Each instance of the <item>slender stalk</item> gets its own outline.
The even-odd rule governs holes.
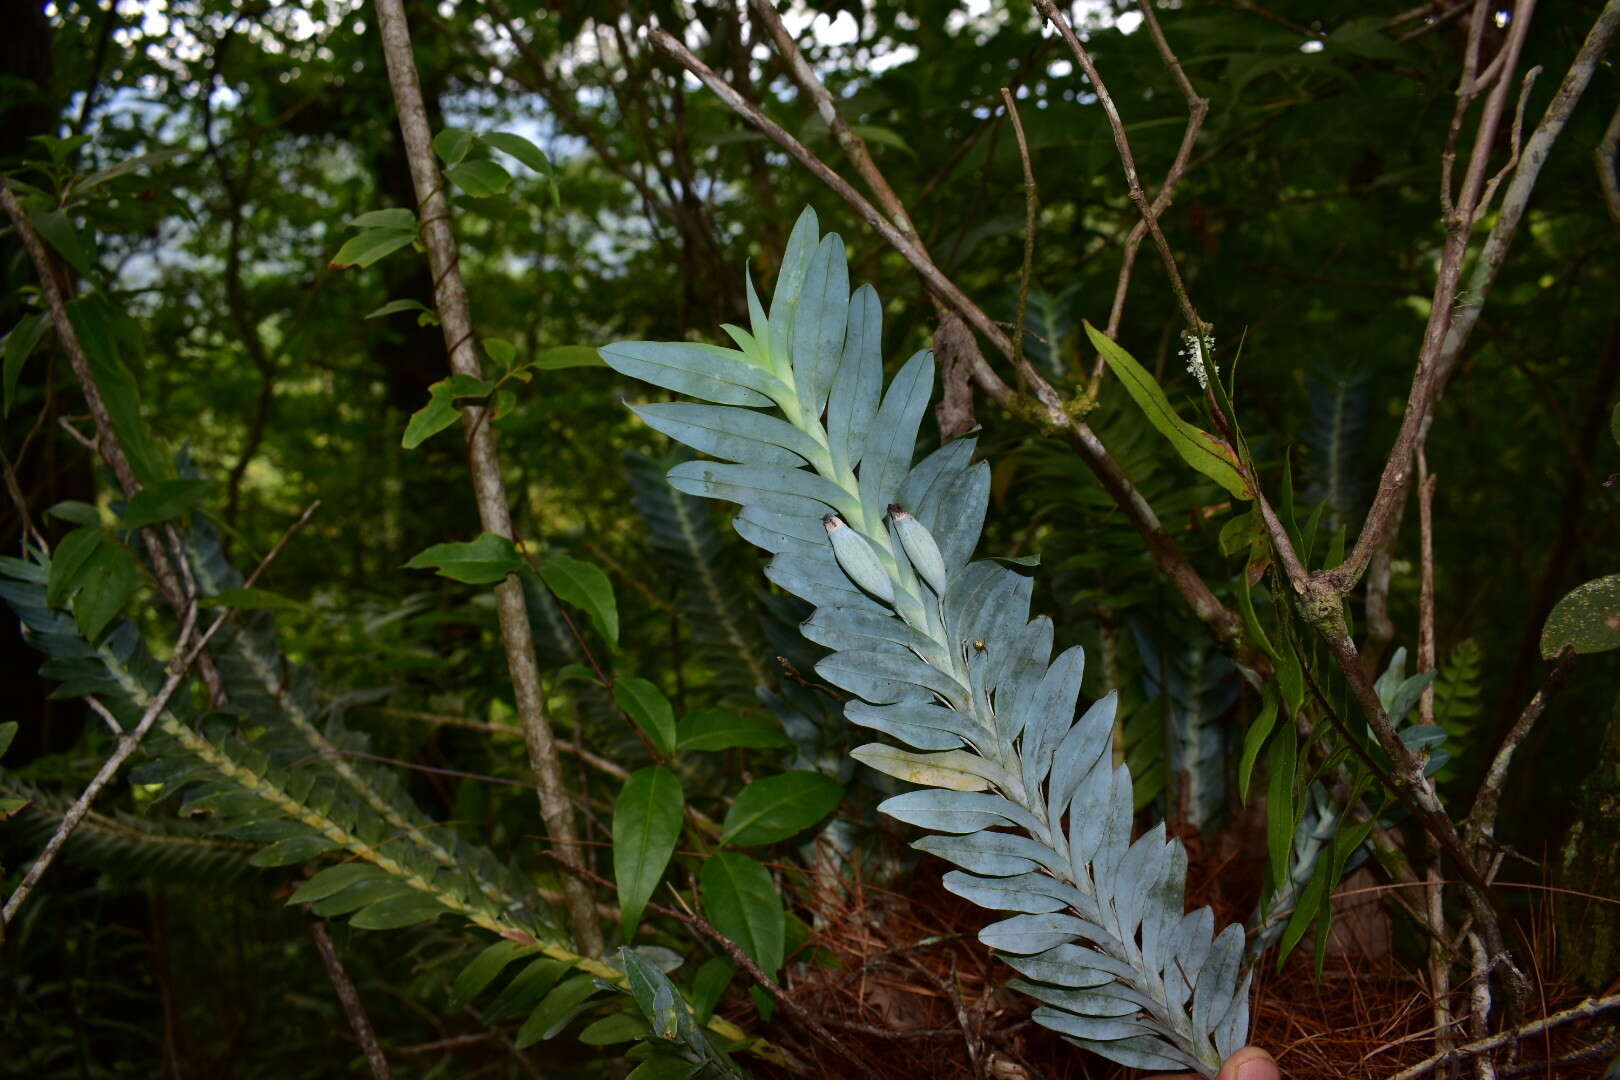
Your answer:
[[[377,1080],[391,1080],[392,1073],[355,986],[338,956],[327,928],[325,919],[311,915],[308,924],[309,932],[353,1030],[367,1058],[373,1077]]]
[[[375,0],[378,23],[422,222],[422,234],[435,284],[435,299],[453,371],[481,378],[468,297],[459,269],[459,256],[443,180],[434,157],[431,132],[401,0]],[[541,813],[559,857],[565,863],[579,864],[578,840],[571,801],[551,729],[545,717],[539,672],[522,587],[516,575],[509,575],[496,587],[497,611],[516,703],[536,780]],[[463,410],[469,462],[482,528],[501,537],[514,536],[494,433],[483,408],[473,406]],[[571,930],[580,951],[592,957],[603,953],[603,937],[588,891],[575,877],[565,876],[562,881]]]

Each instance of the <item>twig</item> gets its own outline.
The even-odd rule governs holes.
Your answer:
[[[1160,25],[1152,2],[1143,2],[1139,7],[1164,64],[1181,90],[1188,104],[1188,120],[1178,151],[1150,207],[1156,220],[1167,210],[1186,171],[1209,107],[1208,100],[1198,94],[1185,74]],[[1137,252],[1148,231],[1147,218],[1136,221],[1127,239],[1105,334],[1114,339],[1119,330]],[[1093,385],[1098,385],[1106,364],[1099,353],[1093,372]]]
[[[421,231],[435,285],[435,302],[453,371],[480,378],[468,296],[459,269],[459,256],[443,179],[435,162],[431,131],[411,49],[408,25],[401,0],[376,0],[378,24],[415,191],[420,202]],[[499,620],[517,707],[537,785],[541,813],[562,862],[577,860],[577,834],[571,804],[551,728],[546,718],[537,662],[522,587],[516,575],[508,575],[495,589]],[[508,538],[514,536],[493,429],[484,420],[485,408],[470,406],[463,411],[469,463],[483,530]],[[603,953],[603,937],[588,893],[580,881],[563,879],[571,929],[579,950],[592,958]]]
[[[1620,230],[1620,179],[1617,179],[1616,158],[1620,151],[1620,107],[1617,107],[1606,128],[1603,136],[1593,154],[1606,207],[1616,228]]]
[[[1124,170],[1130,197],[1135,204],[1158,250],[1189,331],[1196,337],[1203,333],[1203,325],[1192,303],[1173,253],[1158,221],[1158,215],[1143,189],[1125,126],[1114,101],[1093,61],[1068,20],[1052,0],[1035,0],[1035,7],[1056,29],[1085,73],[1102,107],[1113,137],[1117,153]],[[1144,18],[1148,17],[1146,11],[1150,4],[1143,4]],[[1183,92],[1190,92],[1190,83],[1186,83]],[[1173,70],[1180,73],[1179,63]],[[1183,73],[1179,79],[1185,84]]]
[[[1411,1080],[1427,1074],[1448,1061],[1485,1053],[1513,1042],[1524,1040],[1547,1030],[1573,1022],[1588,1019],[1616,1009],[1620,1009],[1620,993],[1600,998],[1588,998],[1575,1006],[1539,1020],[1466,1044],[1446,1053],[1437,1054],[1392,1076],[1389,1080]]]
[[[1512,758],[1552,698],[1569,678],[1578,657],[1572,646],[1566,646],[1558,655],[1556,664],[1543,685],[1525,707],[1505,738],[1492,761],[1482,782],[1466,822],[1469,842],[1477,849],[1489,842],[1494,833],[1497,810]]]
[[[1039,200],[1028,144],[1012,92],[1008,87],[1001,87],[1001,93],[1014,131],[1024,178],[1026,220],[1022,263],[1020,273],[1017,307],[1017,317],[1013,340],[1015,372],[1021,373],[1024,363],[1024,342],[1026,331],[1028,295],[1032,273]]]
[[[1438,478],[1429,474],[1424,450],[1421,443],[1417,449],[1419,526],[1420,540],[1420,594],[1419,637],[1415,675],[1435,671],[1437,664],[1435,634],[1435,581],[1433,543],[1433,499]],[[1421,724],[1433,725],[1435,721],[1435,680],[1431,680],[1422,693],[1419,704]]]
[[[311,915],[308,921],[309,934],[314,941],[327,974],[335,990],[357,1039],[364,1051],[375,1080],[391,1080],[392,1074],[355,986],[337,954],[323,918]]]

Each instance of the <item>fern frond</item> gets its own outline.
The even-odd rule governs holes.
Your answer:
[[[1370,400],[1365,374],[1344,374],[1320,363],[1307,379],[1310,414],[1305,439],[1309,451],[1307,501],[1327,504],[1326,526],[1329,534],[1353,522],[1361,507],[1364,484],[1361,454]]]
[[[918,430],[933,389],[933,355],[918,352],[883,389],[881,305],[869,285],[850,293],[843,244],[806,211],[794,228],[768,315],[748,282],[752,329],[726,328],[740,349],[685,343],[624,342],[600,350],[619,372],[714,404],[646,405],[636,410],[656,428],[717,459],[677,464],[667,478],[681,492],[740,503],[736,531],[774,556],[765,574],[779,587],[816,605],[802,633],[832,651],[815,666],[822,678],[856,696],[845,716],[902,744],[867,743],[851,756],[879,771],[920,786],[879,806],[888,815],[933,831],[913,845],[961,866],[945,876],[946,887],[982,906],[1015,914],[979,934],[1023,976],[1012,984],[1042,1003],[1033,1018],[1075,1043],[1128,1066],[1216,1073],[1222,1060],[1244,1043],[1249,1011],[1241,925],[1215,936],[1212,910],[1184,913],[1186,853],[1160,826],[1133,843],[1130,772],[1112,765],[1113,694],[1075,719],[1084,655],[1077,647],[1054,658],[1051,620],[1028,618],[1033,582],[994,560],[970,561],[987,513],[989,466],[973,463],[974,440],[953,441],[913,465]]]
[[[306,862],[327,854],[342,854],[349,860],[316,873],[288,902],[307,902],[322,916],[348,915],[359,929],[392,929],[454,914],[503,939],[503,946],[537,955],[557,973],[629,987],[626,972],[605,961],[580,955],[564,940],[549,917],[490,895],[490,881],[514,893],[522,886],[511,872],[481,848],[457,851],[469,865],[445,867],[429,845],[403,843],[391,820],[371,804],[375,789],[337,774],[331,757],[311,755],[306,745],[265,728],[243,731],[220,714],[198,715],[182,694],[161,711],[143,749],[150,759],[135,775],[138,782],[164,784],[160,798],[183,789],[182,814],[206,818],[217,833],[254,845],[251,866],[282,866]],[[146,648],[133,622],[122,620],[95,646],[79,637],[72,618],[45,604],[45,574],[31,565],[25,578],[0,579],[0,596],[21,620],[26,641],[47,656],[42,674],[59,682],[56,697],[94,695],[128,728],[153,704],[166,672]],[[711,1018],[706,1027],[722,1040],[780,1062],[780,1051],[721,1018]]]

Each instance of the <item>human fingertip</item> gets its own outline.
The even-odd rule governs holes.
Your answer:
[[[1233,1055],[1225,1064],[1220,1075],[1220,1080],[1281,1080],[1281,1073],[1275,1061],[1267,1051],[1258,1047],[1245,1047]]]

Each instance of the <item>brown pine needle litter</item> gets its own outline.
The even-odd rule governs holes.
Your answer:
[[[783,974],[783,989],[884,1080],[1125,1080],[1146,1075],[1084,1053],[1029,1020],[1032,1001],[1002,987],[1013,974],[976,941],[976,932],[994,916],[944,890],[939,881],[947,864],[926,856],[906,875],[880,888],[843,862],[799,883],[798,898],[814,925],[809,939]],[[1318,976],[1309,935],[1280,972],[1269,955],[1257,970],[1250,1041],[1275,1055],[1287,1080],[1386,1080],[1436,1054],[1433,1004],[1422,977],[1416,938],[1403,937],[1385,956],[1331,946]],[[1593,1080],[1620,1050],[1620,1014],[1589,1023],[1570,1024],[1523,1041],[1515,1058],[1498,1055],[1496,1077]],[[1260,878],[1229,866],[1231,860],[1192,839],[1188,905],[1211,904],[1221,922],[1244,918],[1255,897],[1237,894]],[[773,1035],[793,1048],[818,1076],[850,1077],[850,1062],[830,1047],[814,1042],[777,1009]],[[1524,943],[1541,973],[1553,970],[1550,906],[1545,900],[1529,908]],[[1527,1021],[1570,1007],[1585,995],[1552,983],[1533,997]],[[762,1025],[747,998],[734,990],[722,1010],[752,1029]],[[1473,1065],[1465,1062],[1427,1072],[1434,1078],[1475,1077]],[[1376,901],[1378,887],[1357,890]],[[1457,1043],[1474,1038],[1464,1030]]]

